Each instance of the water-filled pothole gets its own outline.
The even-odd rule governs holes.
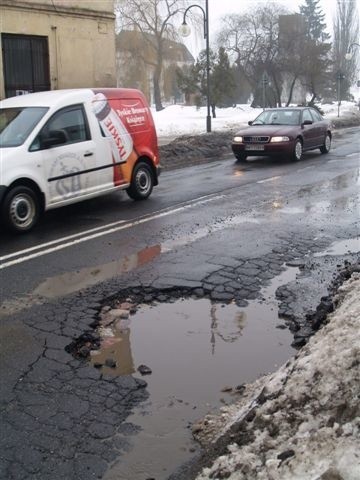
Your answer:
[[[234,304],[214,304],[208,299],[180,298],[171,303],[157,303],[151,306],[143,305],[124,322],[120,322],[120,329],[113,328],[113,336],[107,338],[96,355],[91,358],[91,363],[104,364],[108,358],[114,361],[113,368],[103,365],[104,374],[138,374],[137,369],[140,364],[148,366],[153,373],[145,377],[148,383],[149,401],[137,408],[127,420],[141,429],[132,439],[131,449],[114,464],[104,478],[108,480],[142,480],[146,478],[164,479],[180,465],[191,457],[195,448],[188,426],[214,409],[218,409],[223,403],[233,402],[241,392],[239,386],[275,369],[292,355],[294,351],[291,347],[292,336],[288,329],[279,329],[278,304],[275,298],[275,291],[281,285],[295,279],[298,268],[290,268],[273,279],[270,286],[262,290],[260,298],[250,302],[247,307],[241,308]]]

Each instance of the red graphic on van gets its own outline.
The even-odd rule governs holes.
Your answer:
[[[130,89],[122,90],[123,95],[119,95],[122,89],[117,89],[117,93],[115,96],[112,89],[93,89],[94,95],[92,102],[92,108],[101,126],[106,137],[110,138],[111,146],[114,176],[113,180],[115,186],[131,182],[131,177],[133,168],[141,153],[148,156],[153,159],[155,165],[158,163],[158,153],[157,140],[153,120],[145,99],[139,91]]]

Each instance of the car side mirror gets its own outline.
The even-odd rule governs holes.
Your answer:
[[[312,125],[313,123],[313,121],[311,120],[305,120],[303,123],[303,125]]]
[[[248,125],[251,126],[253,123],[253,121],[248,121]]]

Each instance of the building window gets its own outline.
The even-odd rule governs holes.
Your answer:
[[[2,33],[2,42],[4,73],[5,96],[9,97],[34,92],[50,90],[49,54],[48,51],[48,37],[37,36],[8,34]]]

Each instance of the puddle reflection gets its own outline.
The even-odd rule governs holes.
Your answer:
[[[212,233],[245,223],[259,223],[258,219],[248,216],[240,215],[236,215],[232,217],[226,217],[220,222],[215,221],[206,227],[201,227],[193,231],[177,237],[165,240],[159,244],[144,248],[136,253],[108,263],[84,268],[48,278],[27,295],[4,301],[1,305],[0,312],[0,317],[14,314],[19,312],[34,305],[43,303],[47,299],[52,299],[76,292],[135,269],[150,262],[162,254],[190,244],[207,236]]]
[[[128,272],[149,262],[161,254],[161,245],[155,245],[143,249],[132,255],[126,256],[116,261],[110,262],[106,264],[94,266],[48,278],[37,287],[28,295],[9,300],[2,301],[0,312],[0,318],[3,316],[12,315],[32,306],[44,303],[45,299],[49,299],[56,298],[70,294],[98,283],[112,278],[120,274]]]
[[[105,475],[104,480],[142,480],[149,477],[164,480],[176,467],[190,458],[194,447],[188,424],[236,398],[236,386],[254,380],[260,375],[274,370],[291,357],[294,351],[291,347],[292,336],[288,330],[275,328],[280,322],[278,315],[278,303],[274,295],[278,287],[295,279],[299,268],[289,267],[286,271],[274,278],[270,285],[261,291],[261,299],[252,301],[245,309],[233,304],[215,304],[207,299],[181,299],[169,304],[142,305],[130,319],[126,337],[114,330],[114,337],[122,340],[106,346],[101,351],[102,359],[113,358],[120,362],[120,354],[124,358],[115,369],[103,367],[102,372],[109,374],[120,374],[128,369],[128,374],[142,364],[151,368],[152,374],[144,377],[148,383],[149,402],[136,408],[127,421],[141,428],[140,432],[131,439],[131,448]],[[100,359],[96,355],[90,362],[96,362]]]
[[[54,298],[78,291],[84,288],[114,277],[122,273],[128,272],[151,261],[161,253],[161,245],[155,245],[144,249],[132,255],[126,256],[117,261],[110,262],[102,265],[85,268],[75,272],[69,272],[55,277],[51,277],[41,284],[34,290],[34,294],[48,298]]]

